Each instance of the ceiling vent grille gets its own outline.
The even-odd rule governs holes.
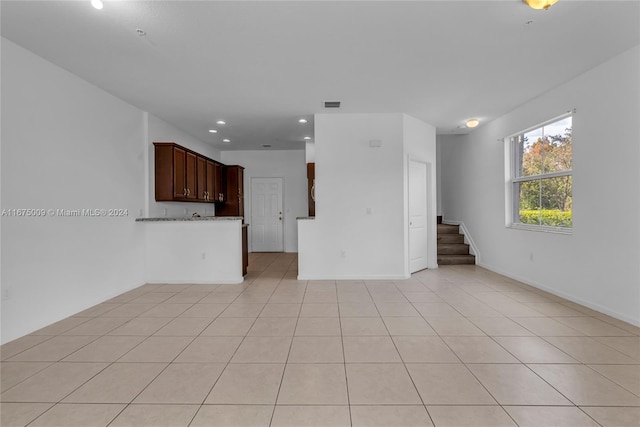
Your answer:
[[[341,104],[341,101],[324,101],[324,108],[332,108],[330,109],[340,108]]]

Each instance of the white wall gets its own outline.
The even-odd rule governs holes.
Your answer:
[[[284,182],[283,187],[283,200],[284,216],[283,220],[284,244],[284,252],[298,252],[298,233],[296,221],[296,217],[308,216],[307,195],[307,184],[305,154],[305,150],[291,150],[285,151],[279,150],[265,151],[225,151],[221,153],[223,163],[230,165],[236,164],[244,167],[245,218],[247,223],[251,224],[251,177],[259,178],[282,177]],[[249,227],[249,248],[251,251],[251,227]]]
[[[139,110],[3,38],[1,47],[2,73],[2,130],[1,199],[2,209],[36,208],[49,209],[128,209],[128,215],[121,217],[2,217],[2,255],[1,276],[3,293],[8,293],[8,298],[2,301],[2,342],[9,341],[142,284],[144,247],[143,230],[133,221],[144,208],[144,158],[146,154],[143,113]]]
[[[405,240],[403,116],[399,114],[319,114],[315,116],[316,179],[316,220],[299,221],[299,274],[301,278],[322,279],[374,278],[381,279],[406,277]],[[383,145],[378,148],[370,148],[369,140],[380,140]]]
[[[640,221],[640,167],[640,124],[640,47],[636,47],[523,105],[512,112],[478,129],[467,136],[441,138],[439,144],[442,154],[442,202],[445,219],[463,221],[481,252],[481,265],[624,320],[640,325]],[[518,230],[505,227],[504,143],[499,139],[559,115],[573,108],[578,109],[573,118],[574,161],[573,182],[573,234],[566,235]]]
[[[315,142],[306,142],[305,145],[305,149],[306,163],[315,163]]]
[[[148,171],[149,189],[148,204],[149,208],[146,216],[151,217],[174,217],[189,216],[196,212],[202,216],[207,215],[214,215],[215,209],[214,204],[210,203],[164,202],[155,202],[155,154],[153,142],[173,142],[210,158],[220,161],[220,151],[216,149],[213,145],[206,143],[179,129],[163,120],[151,114],[148,114],[148,152],[149,164]]]

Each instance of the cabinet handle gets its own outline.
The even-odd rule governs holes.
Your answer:
[[[190,190],[191,189],[187,188],[187,196],[191,195],[190,194]]]
[[[310,195],[313,202],[315,202],[315,179],[313,179],[313,181],[311,189],[311,193]]]
[[[187,194],[187,190],[186,187],[183,191],[183,196],[185,196],[186,198]]]

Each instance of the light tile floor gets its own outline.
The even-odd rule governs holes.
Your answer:
[[[640,426],[640,328],[628,324],[475,266],[451,266],[422,271],[403,281],[296,281],[296,254],[251,254],[249,274],[242,285],[145,285],[5,345],[1,347],[1,426],[211,426],[518,426]]]

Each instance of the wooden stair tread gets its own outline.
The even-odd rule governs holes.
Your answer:
[[[470,246],[464,242],[464,234],[461,234],[459,225],[444,224],[440,223],[437,226],[437,263],[440,265],[474,265],[476,262],[476,257],[469,253]]]

